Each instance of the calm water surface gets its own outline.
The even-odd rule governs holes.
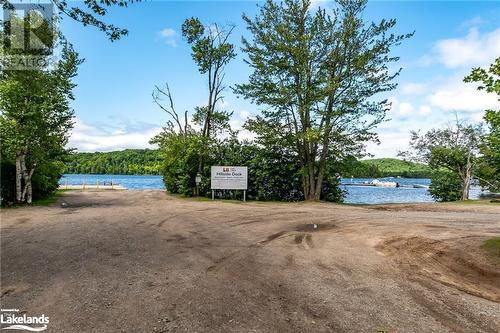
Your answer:
[[[114,184],[123,186],[131,190],[154,189],[165,189],[162,176],[150,175],[116,175],[78,174],[66,174],[60,179],[59,183],[62,185],[66,184],[71,185],[80,185],[84,183],[86,184],[93,185],[97,184],[98,181],[101,186],[105,182],[109,184],[112,180]]]
[[[342,180],[341,188],[348,191],[345,200],[346,203],[361,203],[365,204],[388,203],[429,202],[434,201],[425,188],[396,188],[380,187],[350,186],[349,184],[355,183],[370,182],[373,178],[351,178]],[[104,175],[82,174],[66,174],[60,179],[60,184],[77,185],[84,183],[89,184],[93,184],[113,181],[114,184],[119,184],[131,190],[154,189],[165,189],[161,176],[141,175],[142,176],[126,175]],[[396,181],[403,185],[411,185],[416,184],[429,186],[430,179],[396,178],[380,178],[380,180],[389,181]],[[471,189],[471,198],[477,198],[480,192],[478,188]]]
[[[433,202],[433,199],[426,188],[407,188],[403,187],[395,188],[390,187],[354,186],[349,185],[353,183],[371,182],[374,178],[350,178],[348,179],[343,179],[342,182],[341,188],[348,191],[345,200],[346,203],[362,203],[366,204],[387,203],[427,202]],[[426,186],[430,185],[430,179],[402,178],[378,178],[379,180],[384,181],[398,182],[402,185],[413,185],[417,184]]]

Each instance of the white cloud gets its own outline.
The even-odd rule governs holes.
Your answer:
[[[475,27],[480,25],[484,23],[484,21],[480,16],[477,16],[465,21],[461,24],[461,28],[466,28]]]
[[[388,114],[390,118],[395,119],[403,119],[407,118],[412,115],[413,115],[414,111],[414,108],[412,104],[406,101],[404,102],[400,102],[397,98],[393,96],[387,100],[391,103],[391,107]]]
[[[372,142],[368,142],[366,151],[378,158],[387,157],[397,157],[398,151],[403,151],[407,149],[410,137],[409,129],[408,131],[392,131],[384,132],[386,131],[379,132],[379,139],[381,143],[380,146]]]
[[[170,37],[174,37],[176,34],[175,30],[171,28],[166,28],[160,31],[160,35],[163,37],[169,38]]]
[[[176,31],[174,29],[170,28],[166,28],[158,32],[158,36],[168,45],[174,47],[178,46],[177,45],[176,39],[177,35]]]
[[[378,145],[372,142],[367,143],[367,147],[366,151],[378,158],[387,157],[397,157],[398,152],[407,150],[409,145],[411,130],[419,130],[423,133],[433,128],[442,128],[455,121],[455,114],[434,112],[430,106],[426,105],[421,105],[414,114],[413,116],[403,120],[394,119],[383,123],[379,126],[377,131],[379,139],[381,143]],[[480,121],[481,119],[474,113],[459,114],[460,119],[466,121]]]
[[[249,118],[250,117],[250,113],[246,110],[242,110],[238,112],[239,117],[245,120]]]
[[[255,139],[256,137],[255,133],[249,131],[245,129],[238,131],[238,139],[241,140],[247,140],[251,141]]]
[[[409,130],[421,130],[425,132],[432,128],[441,128],[454,119],[456,111],[460,119],[473,122],[481,121],[485,109],[496,109],[500,107],[500,103],[497,96],[476,90],[477,85],[463,82],[463,78],[470,72],[471,68],[477,66],[486,67],[500,55],[500,29],[487,32],[481,32],[475,28],[470,28],[482,24],[482,19],[478,17],[466,22],[461,28],[470,29],[459,38],[437,40],[430,51],[419,60],[424,65],[432,64],[436,65],[424,81],[410,81],[402,84],[389,100],[392,104],[387,116],[392,120],[380,124],[377,130],[381,144],[368,143],[366,151],[378,157],[396,157],[398,152],[407,149],[410,137]]]
[[[119,128],[103,125],[93,125],[85,123],[77,118],[67,147],[75,148],[79,151],[85,152],[106,151],[110,151],[121,150],[131,148],[154,148],[149,143],[150,139],[161,131],[161,128],[154,125],[146,124],[142,124],[141,128]]]
[[[311,0],[310,3],[310,9],[316,9],[320,7],[323,8],[327,7],[328,0]]]
[[[418,83],[408,83],[401,86],[401,93],[405,95],[418,95],[424,93],[426,89],[424,84]]]
[[[500,53],[500,28],[483,34],[481,34],[477,28],[471,28],[466,36],[459,38],[453,38],[440,40],[435,43],[431,55],[424,56],[421,60],[422,64],[439,63],[443,64],[448,68],[483,66],[490,64]]]
[[[498,108],[499,104],[497,97],[493,94],[489,94],[483,91],[479,91],[476,89],[476,85],[462,82],[459,77],[450,78],[450,82],[437,87],[427,98],[430,104],[445,111],[483,112],[485,109],[494,108]]]
[[[426,105],[421,105],[423,106],[420,106],[418,111],[418,115],[423,116],[427,116],[431,114],[432,112],[432,110],[430,106]]]
[[[245,129],[243,129],[243,126],[247,120],[251,115],[247,110],[241,110],[239,111],[234,113],[232,118],[229,122],[230,125],[233,130],[238,130],[238,139],[241,140],[252,140],[256,138],[255,134]]]
[[[230,104],[226,99],[222,99],[218,104],[219,107],[224,110],[227,110],[230,105]]]
[[[402,102],[404,103],[400,103],[399,108],[399,114],[402,116],[408,116],[412,114],[414,109],[412,105],[411,104],[407,102]]]

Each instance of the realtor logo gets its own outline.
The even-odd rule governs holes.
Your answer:
[[[39,332],[44,331],[47,329],[49,322],[49,317],[43,314],[35,316],[29,316],[25,313],[21,314],[19,313],[19,309],[1,309],[0,318],[1,330],[21,330],[33,332]]]
[[[3,5],[3,15],[2,28],[4,33],[2,40],[3,51],[0,57],[2,68],[8,70],[24,70],[37,69],[48,66],[52,60],[56,35],[54,15],[54,7],[53,3],[48,1],[45,4],[43,1],[35,3],[18,3],[8,2]]]
[[[10,3],[4,6],[3,11],[3,19],[5,34],[3,43],[4,49],[31,50],[40,52],[46,54],[51,54],[53,46],[53,37],[47,34],[48,29],[52,29],[53,24],[54,6],[50,1],[46,3]]]

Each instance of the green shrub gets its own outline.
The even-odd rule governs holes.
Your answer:
[[[247,198],[251,200],[274,201],[297,201],[304,200],[301,175],[301,167],[297,157],[294,153],[277,145],[264,148],[252,143],[239,141],[233,137],[222,140],[212,140],[207,143],[203,143],[198,135],[181,136],[170,134],[163,137],[160,142],[160,149],[164,157],[163,176],[165,187],[169,192],[192,196],[195,185],[195,178],[198,171],[199,158],[198,153],[203,146],[204,167],[201,174],[200,195],[211,197],[210,181],[211,165],[239,165],[248,167],[248,185]],[[337,178],[326,175],[323,187],[322,200],[339,202],[343,200],[344,192],[340,190]],[[217,198],[237,199],[241,198],[241,191],[217,190]]]
[[[429,188],[429,192],[434,199],[441,202],[456,201],[461,199],[462,193],[462,181],[458,175],[450,172],[439,172],[431,177],[431,184]]]
[[[343,202],[345,196],[347,191],[340,189],[340,181],[334,176],[328,176],[323,183],[322,196],[322,200],[333,202]]]

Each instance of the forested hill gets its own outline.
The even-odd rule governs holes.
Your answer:
[[[356,161],[356,160],[348,162],[343,168],[342,176],[346,178],[350,177],[369,178],[389,177],[391,176],[396,177],[398,176],[406,178],[429,178],[431,174],[430,169],[425,165],[402,160],[394,158],[380,158],[378,159],[372,159]]]
[[[76,153],[71,156],[70,160],[66,165],[66,173],[109,174],[142,175],[161,175],[162,159],[158,150],[144,149],[128,149],[123,151],[84,153]],[[381,158],[357,161],[356,159],[346,163],[342,168],[342,173],[343,177],[367,177],[372,178],[393,176],[424,178],[431,176],[427,166],[392,158]]]
[[[66,164],[66,168],[65,173],[107,174],[140,175],[158,175],[161,173],[162,159],[158,150],[144,149],[127,149],[122,151],[86,153],[76,153],[71,155],[69,160]]]

